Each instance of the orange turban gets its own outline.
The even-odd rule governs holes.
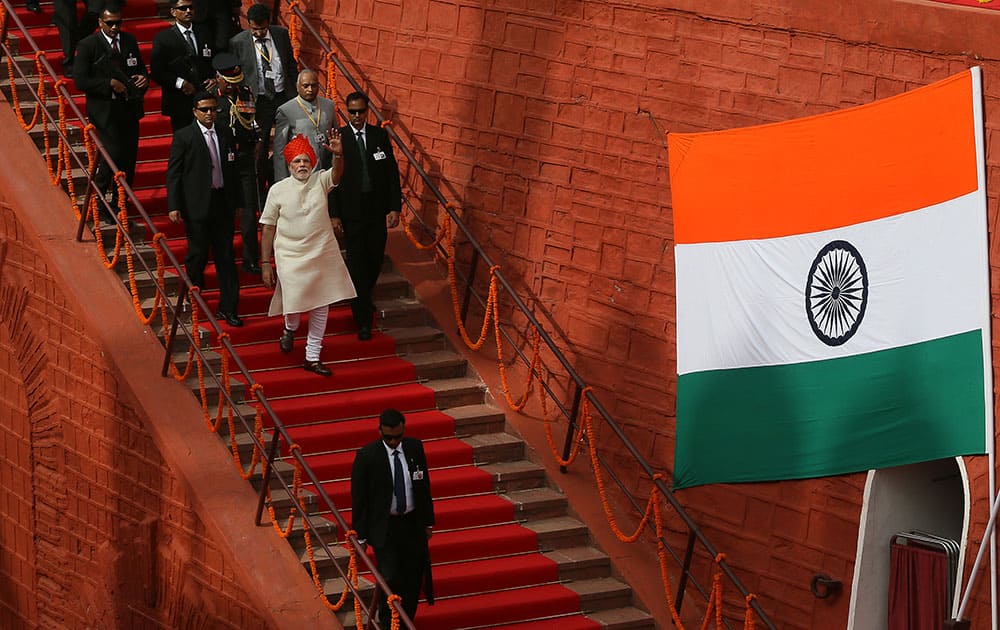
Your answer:
[[[315,151],[310,143],[303,134],[298,134],[288,142],[284,149],[283,155],[287,163],[291,163],[294,158],[302,154],[306,154],[310,159],[313,165],[316,166],[316,156]]]

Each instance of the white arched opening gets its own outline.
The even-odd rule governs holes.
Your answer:
[[[869,471],[862,508],[853,584],[851,594],[848,630],[882,630],[887,626],[890,565],[890,540],[897,533],[918,530],[957,541],[960,546],[958,574],[962,576],[969,517],[969,487],[966,469],[961,458],[951,458],[879,470]],[[960,583],[953,598],[957,602]]]

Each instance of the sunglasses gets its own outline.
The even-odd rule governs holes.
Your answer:
[[[367,110],[367,108],[363,108],[361,109],[349,109],[347,110],[349,114],[353,115],[357,115],[365,113]]]
[[[205,113],[214,112],[216,111],[216,107],[208,106],[206,107],[195,107],[194,109],[201,112]]]
[[[120,26],[122,22],[122,20],[118,19],[120,20],[102,20],[103,23],[109,27],[113,27]]]
[[[173,7],[174,10],[183,11],[192,11],[193,9],[193,5],[181,5],[179,6]]]

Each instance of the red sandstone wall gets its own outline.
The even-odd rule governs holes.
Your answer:
[[[144,414],[119,386],[116,371],[78,321],[23,228],[8,202],[0,206],[4,255],[0,262],[0,369],[4,383],[0,400],[0,440],[5,457],[0,462],[3,534],[0,540],[0,626],[7,628],[140,628],[157,621],[173,627],[267,628],[266,622],[248,599],[219,548],[209,537],[184,490],[159,453],[142,421]]]
[[[163,349],[138,322],[121,281],[100,264],[93,241],[74,243],[75,224],[65,197],[49,185],[40,159],[33,167],[0,171],[0,628],[121,628],[339,628],[315,596],[315,591],[292,550],[267,527],[252,526],[255,494],[238,476],[220,439],[205,430],[198,404],[184,385],[158,375]],[[32,155],[35,147],[21,131],[6,103],[0,103],[0,155]]]
[[[672,464],[674,392],[674,274],[667,155],[646,111],[667,131],[703,131],[778,121],[870,102],[943,78],[977,63],[985,67],[990,224],[995,226],[1000,178],[997,126],[1000,119],[1000,43],[995,38],[1000,12],[902,0],[611,1],[593,0],[313,0],[309,8],[340,41],[342,58],[364,68],[371,96],[393,114],[396,127],[427,159],[425,163],[462,207],[471,226],[512,281],[540,296],[539,315],[548,319],[581,370],[647,457],[668,470]],[[846,622],[849,595],[818,601],[807,591],[809,578],[819,570],[851,584],[864,476],[852,475],[824,480],[691,489],[680,494],[717,545],[722,548],[782,628],[842,628]],[[986,521],[986,462],[970,460],[975,510],[971,543],[977,544]],[[979,627],[986,627],[985,586],[973,611]],[[991,239],[992,264],[1000,263],[1000,246]]]

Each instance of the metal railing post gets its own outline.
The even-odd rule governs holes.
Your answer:
[[[280,440],[280,431],[274,430],[272,440],[268,450],[268,455],[263,463],[262,476],[262,481],[255,518],[255,524],[259,527],[262,523],[262,516],[268,491],[273,467],[273,463],[276,456],[278,447]],[[306,518],[305,513],[302,518]]]
[[[569,458],[572,448],[573,436],[575,435],[577,424],[577,420],[580,408],[583,389],[578,383],[575,388],[572,408],[568,420],[568,425],[564,445],[562,457],[564,461]],[[560,473],[566,473],[568,469],[566,465],[560,465]]]
[[[86,192],[80,218],[76,239],[78,242],[82,241],[83,234],[86,224],[88,210],[93,193],[93,179],[97,169],[97,163],[95,159],[95,166],[87,173]],[[82,130],[82,135],[86,134],[86,130]],[[68,174],[69,177],[73,176],[71,171]],[[95,228],[99,228],[98,227],[95,220]]]
[[[480,258],[478,250],[474,249],[472,259],[470,265],[470,271],[461,309],[461,324],[465,325],[471,297],[473,285],[475,281],[475,276]]]
[[[187,287],[182,283],[175,308],[173,314],[173,318],[169,335],[165,340],[165,352],[164,361],[161,372],[161,376],[166,377],[168,374],[171,358],[173,345],[179,325],[179,319],[181,312],[187,293]],[[198,345],[199,340],[195,336],[190,342]],[[196,336],[198,331],[192,331]]]
[[[696,541],[696,536],[694,530],[689,530],[689,534],[687,543],[676,595],[674,602],[676,612],[680,613],[684,596]]]

